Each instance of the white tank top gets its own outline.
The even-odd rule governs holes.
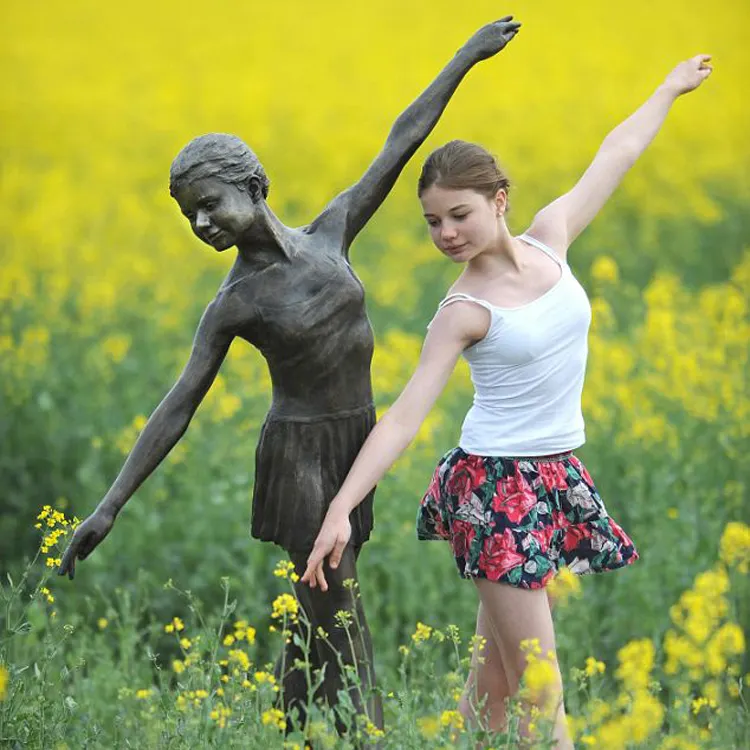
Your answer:
[[[585,442],[584,422],[581,407],[581,400],[587,357],[587,338],[591,317],[591,308],[585,291],[573,275],[569,266],[551,249],[533,237],[520,235],[520,239],[546,253],[561,267],[562,275],[558,282],[543,295],[528,303],[514,308],[503,308],[466,294],[451,294],[441,302],[438,310],[457,301],[470,301],[490,311],[491,321],[486,337],[464,350],[464,356],[469,365],[475,392],[473,404],[464,421],[459,446],[468,453],[487,456],[532,456],[553,454],[577,448]]]

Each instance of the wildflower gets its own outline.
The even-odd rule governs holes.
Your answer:
[[[272,618],[279,619],[288,616],[292,622],[296,622],[299,605],[297,599],[288,593],[285,593],[278,596],[273,603]]]
[[[567,567],[562,567],[558,573],[549,583],[547,587],[550,594],[558,605],[565,605],[570,598],[580,596],[582,588],[579,576],[574,573]]]
[[[97,620],[97,625],[100,630],[106,629],[108,625],[108,621],[106,618],[102,617]]]
[[[554,659],[550,658],[538,658],[535,653],[530,652],[526,654],[527,661],[527,665],[523,675],[523,680],[526,688],[534,701],[547,692],[548,688],[559,685],[558,672]]]
[[[591,268],[591,275],[594,280],[603,283],[616,283],[619,278],[619,270],[616,262],[610,256],[599,256],[594,261]]]
[[[365,733],[371,738],[382,738],[385,734],[383,730],[379,728],[371,721],[368,718],[365,725]]]
[[[731,522],[726,525],[720,541],[720,556],[723,562],[731,567],[736,566],[739,572],[743,574],[747,573],[750,568],[750,526],[740,522]]]
[[[288,579],[295,583],[299,581],[299,577],[295,571],[294,565],[291,561],[283,560],[278,562],[274,571],[274,575],[281,578]]]
[[[597,660],[593,657],[587,657],[584,671],[587,676],[592,677],[598,674],[603,674],[607,666],[602,662]]]
[[[430,626],[426,625],[421,622],[417,622],[416,631],[412,634],[411,639],[415,644],[419,644],[429,639],[432,633],[432,629]]]
[[[164,626],[164,631],[168,633],[177,632],[184,630],[184,624],[182,620],[178,617],[174,617],[171,622]]]
[[[153,690],[150,688],[146,689],[140,689],[136,691],[135,697],[139,700],[143,700],[147,699],[152,696]]]
[[[223,645],[225,646],[229,646],[233,645],[236,639],[235,638],[232,634],[227,634],[223,640]]]
[[[211,719],[217,723],[220,728],[225,728],[227,720],[232,713],[231,708],[219,703],[219,705],[211,711],[209,715]]]
[[[653,642],[649,639],[641,639],[631,641],[618,651],[618,657],[620,664],[615,673],[617,678],[622,681],[625,687],[630,690],[645,689],[648,685],[650,673],[653,667],[655,651]]]
[[[442,712],[440,719],[440,722],[443,727],[450,727],[459,731],[464,730],[464,719],[461,713],[456,710],[447,710]]]
[[[255,681],[259,684],[268,684],[275,685],[276,681],[275,677],[271,674],[267,672],[263,671],[255,672],[254,677]]]
[[[235,649],[229,651],[229,662],[234,662],[238,664],[240,668],[246,671],[250,668],[251,663],[249,657],[243,650],[239,649]]]
[[[8,671],[4,666],[0,665],[0,701],[4,701],[6,697],[7,693],[7,687],[9,679]]]
[[[49,589],[46,587],[41,587],[40,589],[40,593],[44,596],[49,603],[53,603],[55,600]]]
[[[429,740],[433,739],[440,733],[440,721],[435,717],[423,717],[418,719],[417,720],[417,726],[422,736]]]
[[[184,672],[185,668],[185,663],[181,660],[173,660],[172,664],[172,668],[175,673],[180,674]]]
[[[263,712],[261,718],[263,725],[270,725],[275,726],[280,730],[285,730],[286,726],[286,722],[282,711],[278,709],[270,709]]]

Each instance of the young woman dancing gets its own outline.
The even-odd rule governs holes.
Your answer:
[[[707,54],[680,63],[642,106],[605,138],[593,161],[573,189],[538,212],[526,233],[513,237],[506,224],[509,184],[491,155],[478,145],[453,140],[426,158],[417,189],[434,245],[452,261],[466,265],[430,323],[417,369],[397,400],[370,434],[328,511],[301,581],[327,591],[326,574],[336,570],[351,538],[350,514],[413,439],[462,354],[468,360],[475,389],[474,402],[464,422],[459,445],[441,458],[417,514],[418,538],[449,540],[461,577],[472,579],[479,593],[476,633],[488,641],[483,661],[475,655],[460,706],[464,716],[475,721],[477,701],[483,705],[483,720],[495,731],[506,726],[505,699],[516,694],[527,661],[520,643],[537,638],[544,654],[556,655],[553,622],[545,586],[563,565],[579,575],[624,567],[639,558],[632,540],[609,515],[588,472],[573,451],[585,442],[581,405],[591,308],[586,294],[567,265],[567,249],[599,211],[627,172],[657,133],[677,97],[698,87],[711,71]],[[540,708],[555,698],[554,735],[558,748],[573,748],[566,730],[561,677],[554,657],[558,684],[536,700]]]

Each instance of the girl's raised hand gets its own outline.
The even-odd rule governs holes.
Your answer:
[[[711,59],[711,55],[705,54],[700,54],[680,63],[670,72],[665,81],[665,85],[677,96],[694,90],[709,76],[713,69],[709,63]]]
[[[468,50],[477,61],[491,57],[503,49],[514,37],[520,28],[521,24],[512,20],[514,16],[510,15],[502,18],[495,22],[487,24],[478,30],[464,45],[464,49]]]

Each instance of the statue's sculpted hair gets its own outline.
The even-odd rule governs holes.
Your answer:
[[[170,170],[170,192],[173,197],[181,186],[195,180],[215,177],[225,182],[246,189],[250,178],[258,178],[264,199],[268,194],[270,182],[260,162],[254,152],[237,136],[221,133],[211,133],[194,138],[183,148],[173,160]]]
[[[420,197],[428,188],[434,186],[454,190],[472,189],[489,199],[493,199],[501,188],[508,193],[510,188],[510,181],[499,166],[495,157],[484,148],[476,144],[458,140],[452,140],[431,153],[425,161],[419,179],[417,192]]]

